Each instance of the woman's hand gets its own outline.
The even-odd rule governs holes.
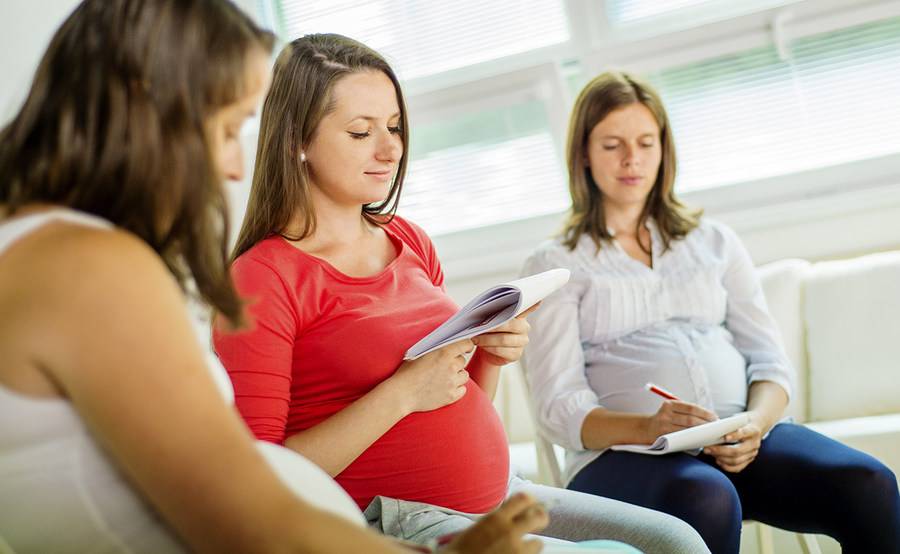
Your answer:
[[[523,493],[518,493],[509,498],[501,507],[480,519],[477,523],[454,539],[442,553],[450,554],[534,554],[541,551],[542,543],[537,539],[525,540],[523,536],[543,529],[549,522],[547,511],[532,497]]]
[[[704,447],[704,453],[715,458],[717,465],[725,471],[733,473],[738,473],[748,466],[756,457],[760,448],[763,434],[760,426],[751,415],[751,419],[749,423],[724,437],[725,444]]]
[[[647,430],[645,437],[645,443],[650,444],[658,437],[665,434],[717,420],[716,414],[699,405],[678,400],[665,400],[656,413],[648,418],[646,426]]]
[[[473,338],[472,340],[479,350],[483,361],[489,364],[500,366],[517,361],[521,358],[524,348],[528,342],[528,333],[531,327],[525,318],[539,307],[540,303],[536,304],[501,326]]]
[[[408,413],[434,410],[457,401],[465,395],[469,374],[465,368],[467,363],[466,354],[474,350],[474,344],[469,339],[450,344],[414,360],[404,362],[390,379],[390,382],[405,389],[402,398],[409,402]]]

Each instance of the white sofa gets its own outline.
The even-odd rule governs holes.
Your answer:
[[[847,260],[812,263],[794,258],[763,265],[759,270],[769,307],[779,326],[786,350],[797,371],[797,391],[787,413],[818,431],[877,457],[900,476],[900,251],[862,256]],[[534,428],[520,371],[511,367],[504,371],[495,404],[505,424],[513,460],[523,474],[538,482],[552,483],[547,464],[539,464],[535,448]],[[802,551],[793,536],[776,530],[774,551],[788,553]],[[755,536],[745,532],[741,552],[756,552]],[[837,543],[821,537],[818,542],[824,553],[839,552]]]

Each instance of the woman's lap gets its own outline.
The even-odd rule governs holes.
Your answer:
[[[662,513],[633,506],[617,501],[558,488],[538,485],[514,476],[510,481],[509,495],[519,492],[527,492],[549,507],[551,524],[539,534],[548,543],[602,539],[619,541],[634,546],[647,554],[677,552],[690,553],[704,553],[708,552],[698,534],[682,521]],[[452,533],[463,531],[478,519],[479,514],[468,514],[432,505],[377,496],[364,512],[369,523],[385,534],[421,543]]]
[[[619,501],[560,488],[535,484],[521,479],[511,481],[509,493],[527,492],[549,507],[550,523],[541,535],[572,541],[584,541],[594,539],[606,539],[619,541],[633,546],[646,553],[704,553],[708,551],[699,535],[686,523],[672,516]]]
[[[573,489],[609,497],[671,513],[691,523],[703,536],[713,551],[737,552],[742,519],[756,519],[788,530],[827,533],[841,541],[846,553],[874,547],[890,553],[897,549],[898,499],[894,475],[875,459],[799,425],[782,424],[775,427],[763,443],[756,460],[740,473],[734,474],[719,470],[710,457],[681,454],[657,457],[621,452],[606,452],[578,474],[569,486]],[[861,505],[872,501],[881,512],[874,518],[867,517],[874,507]]]

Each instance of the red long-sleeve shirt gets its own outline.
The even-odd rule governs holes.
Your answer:
[[[234,385],[236,406],[257,438],[281,444],[290,435],[317,425],[358,399],[394,373],[407,349],[455,312],[458,306],[444,292],[442,271],[431,242],[421,229],[397,216],[384,228],[399,253],[395,259],[379,274],[362,278],[348,277],[322,259],[306,254],[277,236],[263,240],[235,261],[232,271],[238,291],[253,302],[249,308],[251,328],[234,334],[214,329],[214,346]],[[466,395],[458,402],[434,411],[414,413],[398,422],[335,478],[363,509],[377,495],[426,502],[466,512],[483,513],[497,506],[505,496],[509,468],[506,440],[502,425],[487,395],[471,380]]]

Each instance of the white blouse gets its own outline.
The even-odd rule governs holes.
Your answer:
[[[567,449],[565,482],[603,452],[586,450],[580,439],[584,417],[596,407],[631,413],[656,413],[663,399],[643,389],[646,382],[654,382],[687,401],[697,403],[725,417],[745,410],[749,383],[768,380],[781,385],[790,397],[794,376],[750,258],[736,234],[725,225],[703,218],[700,225],[682,240],[673,241],[666,252],[654,221],[646,223],[651,235],[652,269],[629,256],[614,239],[598,251],[590,237],[583,236],[572,252],[558,240],[544,242],[526,261],[522,274],[529,275],[556,267],[568,268],[572,275],[567,285],[546,299],[529,320],[531,324],[530,341],[523,358],[542,434]]]

